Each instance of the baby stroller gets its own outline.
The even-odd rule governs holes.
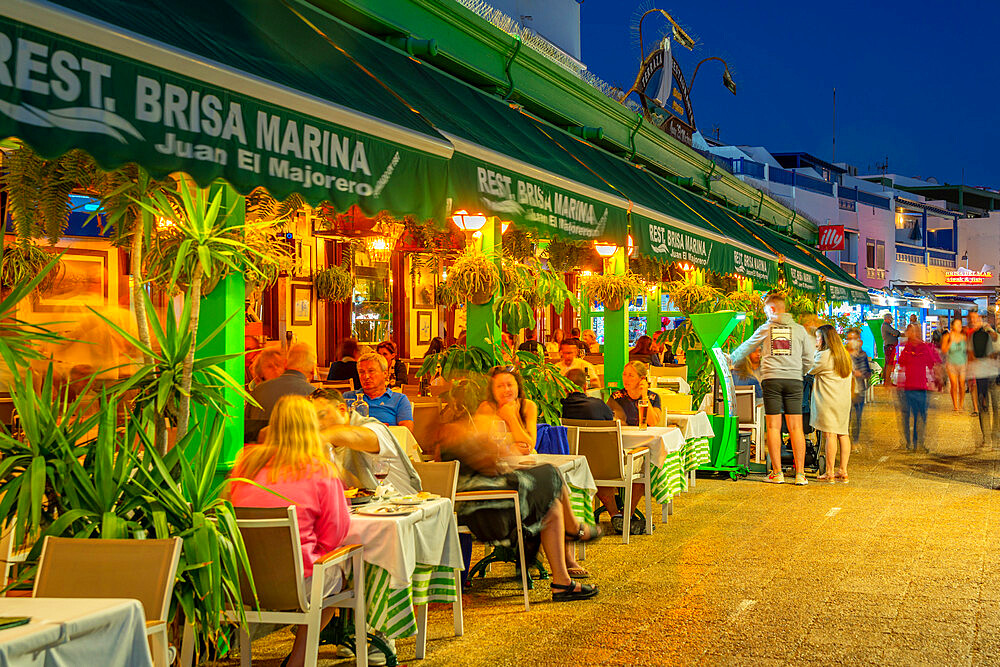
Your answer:
[[[825,470],[826,464],[825,452],[822,446],[822,433],[814,430],[810,424],[811,398],[814,377],[808,374],[803,380],[803,395],[802,416],[805,445],[804,469],[816,472],[821,472]],[[794,457],[792,452],[789,432],[783,415],[781,433],[781,466],[783,470],[788,471],[794,469]],[[767,460],[767,470],[771,469],[769,454]]]

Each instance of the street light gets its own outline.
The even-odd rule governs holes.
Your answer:
[[[599,256],[605,259],[612,257],[618,249],[617,243],[608,243],[596,241],[594,243],[595,250]]]
[[[736,94],[736,85],[728,67],[728,63],[720,57],[708,57],[699,62],[694,69],[688,89],[688,93],[690,96],[699,69],[702,64],[708,61],[714,60],[722,63],[724,68],[723,75],[723,84],[731,93]]]
[[[673,36],[676,42],[689,50],[693,50],[695,43],[693,39],[689,36],[665,10],[656,8],[646,11],[640,18],[638,27],[640,44],[640,63],[644,62],[645,58],[644,53],[644,44],[642,38],[642,21],[650,14],[655,13],[659,13],[670,22],[673,28]]]
[[[473,232],[481,230],[486,225],[486,216],[482,214],[471,214],[463,209],[457,211],[453,214],[452,219],[461,230],[469,232]]]

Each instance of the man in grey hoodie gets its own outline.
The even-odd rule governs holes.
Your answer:
[[[760,346],[762,357],[759,369],[764,400],[767,444],[772,468],[766,480],[772,483],[784,483],[781,465],[781,419],[784,414],[790,437],[794,459],[795,485],[807,485],[804,473],[805,442],[802,422],[803,377],[813,364],[815,353],[815,340],[785,310],[785,297],[779,292],[769,292],[764,299],[764,308],[768,321],[760,327],[732,353],[732,361],[736,364]]]

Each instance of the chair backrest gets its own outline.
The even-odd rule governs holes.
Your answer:
[[[0,423],[4,424],[10,427],[14,421],[15,411],[13,399],[5,397],[0,397]]]
[[[604,422],[591,422],[587,420],[563,420],[569,431],[572,453],[586,457],[589,467],[594,478],[598,480],[611,480],[624,479],[624,455],[621,439],[621,423],[617,419],[614,423]],[[573,425],[569,423],[574,421],[587,423],[585,425]],[[575,451],[572,449],[575,441]],[[600,426],[591,425],[595,423]]]
[[[609,426],[610,422],[603,420],[593,420],[573,419],[561,418],[561,424],[567,428],[567,436],[570,454],[574,455],[578,455],[579,430],[572,427],[596,427]]]
[[[446,462],[430,462],[414,463],[414,468],[420,477],[422,489],[449,499],[454,503],[458,483],[459,461],[448,461]]]
[[[583,359],[588,362],[595,365],[604,365],[604,354],[587,354],[589,355],[584,355]]]
[[[665,364],[664,366],[658,367],[650,367],[650,371],[653,376],[674,376],[686,379],[688,376],[688,370],[686,364]]]
[[[756,420],[755,407],[756,400],[755,395],[755,388],[750,385],[745,387],[735,387],[736,409],[736,413],[739,419],[740,425],[750,425],[755,424]]]
[[[664,393],[659,395],[661,400],[661,407],[665,413],[690,412],[692,408],[692,398],[691,394],[670,394]]]
[[[162,539],[82,539],[47,536],[44,541],[33,590],[33,597],[94,598],[127,598],[140,600],[147,620],[166,621],[169,617],[169,609],[181,551],[182,538]]]
[[[236,507],[237,525],[243,538],[257,595],[261,610],[281,611],[296,610],[306,611],[302,553],[297,518],[294,506],[272,508]],[[245,576],[241,575],[241,588],[244,604],[249,607],[253,605],[253,593]]]
[[[353,379],[348,379],[346,380],[328,381],[324,379],[321,383],[321,387],[327,389],[335,389],[341,392],[354,391],[355,389]]]
[[[400,392],[411,398],[419,396],[419,392],[420,384],[404,384],[399,387]]]
[[[440,421],[440,402],[436,399],[425,399],[412,402],[414,424],[413,435],[422,452],[431,454],[436,431]]]

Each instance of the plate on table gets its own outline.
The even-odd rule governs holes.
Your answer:
[[[353,488],[345,489],[344,493],[346,498],[351,506],[355,506],[367,504],[373,501],[375,492],[369,489],[357,488],[351,487]]]
[[[412,506],[382,505],[374,505],[363,507],[356,510],[357,514],[372,516],[402,516],[415,512],[419,508]]]
[[[392,504],[405,506],[414,505],[418,505],[428,500],[440,498],[439,495],[427,492],[421,492],[414,495],[409,495],[396,497],[389,500]]]

